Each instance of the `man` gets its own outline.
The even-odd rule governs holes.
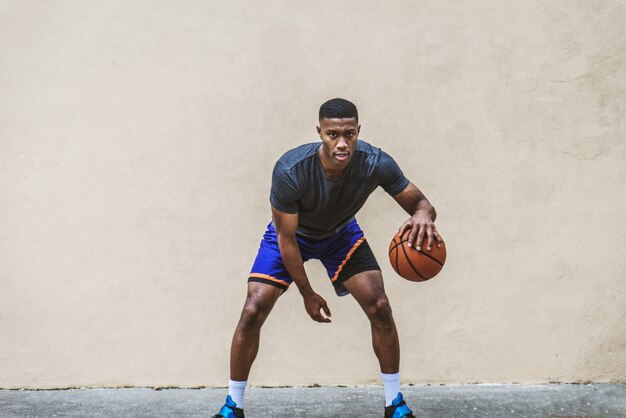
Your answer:
[[[305,310],[316,322],[329,323],[331,314],[325,300],[312,289],[303,266],[308,259],[319,259],[325,267],[338,296],[351,294],[361,306],[370,321],[374,351],[379,361],[386,399],[385,418],[415,418],[400,394],[399,357],[399,340],[388,299],[385,293],[380,268],[354,216],[377,187],[381,186],[412,216],[399,227],[402,232],[410,228],[409,245],[422,246],[441,245],[443,241],[433,223],[436,217],[436,211],[421,192],[404,175],[394,160],[384,152],[357,138],[360,130],[357,107],[345,99],[332,99],[321,105],[317,130],[322,142],[306,144],[289,151],[278,160],[273,171],[270,199],[273,216],[261,243],[259,251],[248,279],[248,292],[241,317],[234,334],[231,347],[229,393],[225,404],[215,418],[244,418],[243,397],[250,369],[258,351],[260,330],[278,298],[294,282],[303,298]]]

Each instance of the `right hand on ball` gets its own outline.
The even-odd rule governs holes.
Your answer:
[[[437,246],[439,247],[444,243],[428,213],[420,211],[418,211],[402,225],[399,230],[399,236],[401,237],[408,228],[410,231],[408,241],[409,241],[408,246],[421,250],[421,245],[426,244],[426,247],[430,252],[433,241],[437,240]]]

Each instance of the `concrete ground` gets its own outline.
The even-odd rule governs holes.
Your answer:
[[[409,405],[418,417],[436,418],[443,417],[546,417],[550,418],[595,417],[626,417],[626,385],[609,385],[603,384],[565,385],[477,385],[455,386],[408,386],[401,388]],[[210,417],[219,409],[227,393],[226,389],[76,389],[72,390],[0,390],[0,417]],[[383,396],[381,387],[322,387],[318,388],[251,388],[247,390],[245,409],[248,418],[261,417],[383,417]]]

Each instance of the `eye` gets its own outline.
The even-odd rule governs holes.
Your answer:
[[[332,132],[327,134],[329,135],[328,136],[332,138],[334,138],[338,135],[336,133]]]

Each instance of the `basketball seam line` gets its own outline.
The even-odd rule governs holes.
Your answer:
[[[399,249],[397,249],[398,244],[394,247],[396,250],[395,255],[396,261],[395,265],[398,273],[400,272],[400,269],[398,264],[399,260]]]
[[[413,265],[403,245],[401,246],[405,256],[405,258],[407,262],[417,275],[423,279],[424,280],[429,280],[426,278],[418,272],[418,271]]]
[[[438,264],[439,265],[443,267],[443,264],[433,257],[426,253],[425,252],[419,251],[420,253],[421,254],[427,257]]]
[[[392,241],[394,244],[395,245],[391,248],[389,250],[388,254],[390,255],[393,250],[394,249],[400,244],[396,243],[395,238],[395,236],[392,240]]]

